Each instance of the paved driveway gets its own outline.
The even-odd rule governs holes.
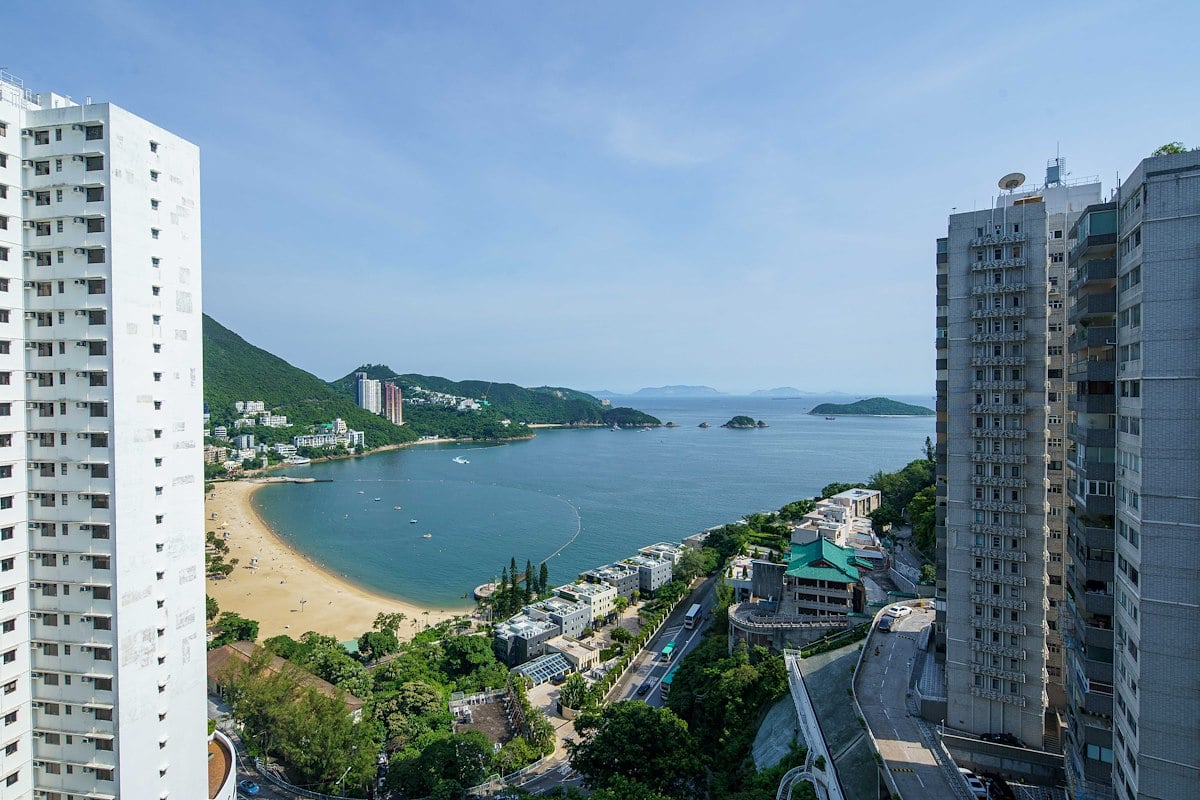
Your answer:
[[[932,609],[914,608],[914,613],[894,621],[892,632],[875,631],[867,641],[866,655],[856,677],[857,692],[866,720],[904,800],[956,800],[960,797],[926,745],[917,722],[909,713],[906,696],[916,654],[916,639],[919,631],[934,621]],[[880,655],[873,655],[876,645]]]

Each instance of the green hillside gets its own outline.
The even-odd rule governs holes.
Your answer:
[[[876,397],[846,404],[824,403],[813,408],[809,413],[815,415],[876,415],[899,416],[930,416],[935,415],[935,411],[926,407],[908,404],[882,397]]]
[[[374,380],[395,380],[407,397],[415,397],[412,387],[487,402],[489,407],[480,412],[466,412],[486,417],[491,414],[520,423],[551,424],[580,424],[653,426],[661,424],[659,420],[634,409],[606,407],[596,398],[583,392],[561,387],[545,387],[527,388],[513,384],[475,380],[455,381],[440,377],[416,374],[399,374],[385,365],[364,365],[330,384],[342,395],[351,398],[354,394],[354,373],[365,372]],[[429,407],[414,408],[406,404],[405,414],[420,431],[429,426],[436,426],[439,415],[451,413],[449,409]]]
[[[267,408],[288,417],[291,427],[272,429],[256,428],[251,432],[264,442],[289,441],[292,436],[307,432],[308,426],[342,417],[352,429],[365,431],[368,448],[412,441],[419,436],[414,430],[394,425],[383,418],[359,408],[352,400],[335,391],[324,381],[249,343],[205,314],[203,318],[204,396],[213,424],[229,424],[237,416],[232,404],[239,400],[263,400]]]

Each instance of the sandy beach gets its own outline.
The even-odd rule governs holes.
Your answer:
[[[233,611],[260,622],[259,640],[284,633],[298,639],[305,631],[314,631],[347,641],[370,629],[378,612],[403,613],[406,617],[399,634],[405,639],[428,625],[466,612],[462,610],[440,610],[372,593],[322,568],[286,545],[256,513],[249,499],[263,483],[241,481],[217,483],[205,499],[205,529],[225,536],[230,549],[225,560],[240,559],[236,569],[226,580],[206,580],[206,592],[217,601],[222,611]]]

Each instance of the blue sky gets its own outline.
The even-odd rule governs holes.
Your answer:
[[[364,362],[385,363],[400,371],[618,391],[669,383],[708,384],[730,392],[790,384],[804,389],[924,394],[933,392],[934,242],[952,208],[987,207],[999,176],[1018,169],[1038,179],[1059,145],[1074,176],[1100,175],[1107,190],[1156,146],[1175,139],[1200,144],[1194,33],[1200,29],[1200,5],[1185,3],[1012,3],[978,12],[971,3],[495,3],[109,2],[21,3],[5,10],[12,31],[0,62],[32,88],[114,102],[199,144],[202,149],[205,311],[251,341],[328,380]]]

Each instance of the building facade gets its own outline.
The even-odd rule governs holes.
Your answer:
[[[381,383],[377,380],[370,379],[367,373],[360,372],[356,374],[356,403],[362,408],[374,414],[380,414],[382,409]]]
[[[1047,170],[1046,186],[1001,196],[993,209],[950,216],[947,238],[938,242],[938,533],[939,537],[938,640],[946,661],[947,725],[974,733],[1009,733],[1033,747],[1057,749],[1062,725],[1055,710],[1062,707],[1062,668],[1058,613],[1063,595],[1065,448],[1065,319],[1064,306],[1066,230],[1086,205],[1100,200],[1098,182],[1064,183],[1061,160]]]
[[[5,796],[64,800],[68,797],[182,797],[207,784],[205,709],[200,203],[199,153],[194,145],[112,104],[78,104],[55,94],[32,94],[6,73],[0,75],[0,634]]]
[[[402,390],[392,380],[383,384],[382,415],[395,425],[403,425]]]
[[[1076,425],[1087,430],[1074,438],[1074,458],[1087,485],[1075,485],[1075,499],[1088,513],[1075,518],[1079,536],[1075,565],[1082,573],[1084,595],[1071,655],[1083,672],[1073,674],[1081,735],[1074,741],[1085,778],[1111,760],[1111,794],[1122,800],[1193,796],[1200,780],[1200,559],[1200,377],[1198,324],[1200,303],[1200,151],[1143,160],[1117,192],[1115,292],[1106,276],[1110,221],[1094,213],[1076,237],[1080,273],[1076,273],[1076,337],[1089,345],[1078,366],[1079,384],[1087,403],[1076,400]],[[1104,752],[1103,737],[1089,718],[1103,715],[1105,690],[1112,690],[1112,752]],[[1114,398],[1105,397],[1107,371],[1093,376],[1092,349],[1104,367],[1110,340],[1115,351]],[[1106,681],[1102,667],[1109,632],[1103,627],[1111,607],[1111,679]]]

